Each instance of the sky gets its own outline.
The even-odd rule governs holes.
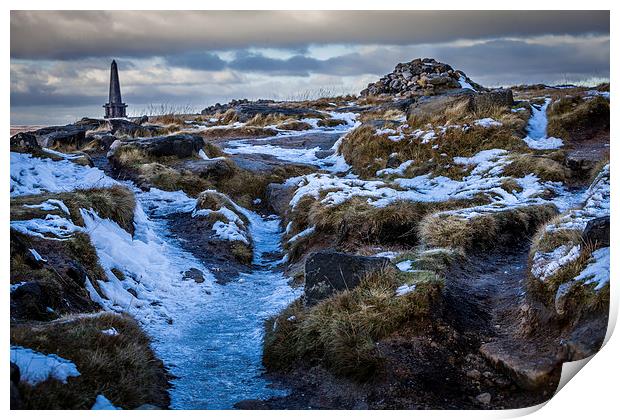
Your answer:
[[[392,71],[397,63],[429,56],[463,71],[476,82],[489,87],[531,83],[551,84],[577,82],[595,84],[609,79],[609,11],[11,11],[11,124],[66,124],[84,117],[102,117],[108,92],[110,61],[117,59],[123,97],[132,116],[166,111],[198,111],[211,104],[242,98],[291,100],[359,92],[371,82]]]

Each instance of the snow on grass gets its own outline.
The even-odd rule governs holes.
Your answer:
[[[399,165],[397,168],[387,168],[380,170],[379,169],[376,173],[377,176],[394,175],[398,175],[403,176],[405,171],[416,161],[412,160],[408,160]]]
[[[483,118],[481,119],[475,120],[473,123],[478,126],[485,127],[483,128],[488,128],[496,126],[501,126],[502,124],[503,123],[497,121],[492,118]]]
[[[543,281],[552,276],[556,273],[563,267],[579,258],[581,250],[580,245],[571,246],[569,245],[562,245],[552,251],[546,253],[538,251],[534,255],[532,264],[531,273],[537,278]]]
[[[398,287],[395,292],[397,297],[398,296],[403,296],[410,293],[415,291],[416,289],[416,284],[410,285],[405,284]]]
[[[119,335],[119,332],[113,327],[110,328],[105,330],[102,330],[101,332],[102,334],[110,336],[115,336]]]
[[[56,199],[49,199],[41,203],[29,205],[27,204],[22,205],[27,208],[35,208],[39,209],[43,211],[54,211],[57,209],[63,210],[62,211],[67,214],[71,214],[68,208],[63,201]]]
[[[16,291],[19,288],[27,283],[28,282],[25,281],[21,282],[13,284],[10,285],[10,292],[12,293]]]
[[[597,250],[592,253],[591,259],[588,264],[574,280],[577,281],[583,281],[586,285],[591,284],[595,284],[595,290],[599,290],[607,284],[610,280],[610,247],[605,247]]]
[[[43,263],[47,262],[47,259],[43,258],[35,249],[31,248],[29,251],[36,261],[43,262]]]
[[[246,244],[249,244],[249,241],[245,233],[240,228],[236,223],[232,222],[227,223],[220,221],[216,221],[213,225],[212,229],[214,230],[217,237],[222,240],[231,241],[240,241]]]
[[[11,228],[21,233],[28,235],[50,240],[66,240],[72,237],[74,233],[83,231],[83,228],[76,225],[70,220],[53,214],[47,214],[44,219],[38,218],[28,220],[12,221],[10,223]]]
[[[588,189],[585,194],[585,200],[580,208],[570,210],[565,214],[555,223],[547,225],[546,230],[550,232],[561,229],[573,229],[583,231],[590,220],[601,217],[610,215],[610,167],[608,163],[600,172]]]
[[[531,105],[532,114],[529,120],[526,128],[527,132],[527,136],[523,140],[531,149],[544,150],[557,149],[564,145],[562,139],[551,137],[547,137],[547,126],[548,122],[546,110],[551,102],[551,98],[546,98],[544,104],[540,106],[535,105]]]
[[[20,380],[25,381],[31,385],[34,385],[52,378],[60,381],[65,384],[69,377],[81,376],[75,364],[68,360],[60,357],[54,354],[45,354],[26,348],[19,346],[11,346],[10,355],[10,361],[18,366],[20,370]]]
[[[114,180],[108,177],[99,169],[75,164],[68,160],[55,161],[47,158],[37,158],[27,154],[10,152],[10,196],[17,196],[31,194],[39,194],[43,192],[63,192],[82,188],[107,187],[119,184]]]
[[[542,184],[536,176],[530,175],[514,180],[524,189],[520,192],[507,192],[500,187],[506,178],[501,176],[501,171],[509,162],[506,156],[507,152],[498,148],[480,152],[471,158],[455,158],[456,164],[475,165],[471,174],[458,181],[444,176],[434,177],[428,174],[410,178],[398,178],[394,180],[395,187],[383,181],[352,178],[342,178],[326,174],[313,174],[292,178],[286,181],[287,185],[297,187],[290,204],[293,209],[303,197],[310,196],[329,206],[341,204],[354,197],[366,198],[369,204],[378,207],[384,207],[398,200],[404,200],[424,202],[436,202],[454,199],[470,199],[480,193],[488,193],[493,204],[493,210],[503,204],[514,206],[526,203],[530,204],[548,188],[559,186],[551,183]],[[542,202],[539,198],[536,202]]]
[[[182,282],[182,273],[191,268],[196,268],[206,274],[207,279],[213,280],[211,273],[197,261],[175,247],[159,235],[138,204],[136,209],[135,222],[136,230],[133,236],[109,219],[103,219],[91,210],[80,210],[87,231],[96,250],[100,263],[109,281],[96,280],[103,295],[98,297],[93,287],[87,287],[92,298],[109,310],[131,312],[138,320],[147,321],[157,318],[170,319],[169,309],[180,304],[193,282]],[[120,278],[112,271],[113,267],[121,271],[124,278]],[[169,305],[152,305],[152,302],[168,301]]]
[[[401,271],[409,271],[411,270],[413,265],[413,261],[409,260],[405,260],[396,264],[396,267]]]
[[[316,229],[316,226],[311,226],[302,231],[290,238],[287,242],[288,243],[292,243],[298,240],[309,236],[315,233]]]
[[[111,403],[103,394],[99,394],[96,398],[95,402],[92,407],[91,410],[120,410],[120,408],[118,408]]]

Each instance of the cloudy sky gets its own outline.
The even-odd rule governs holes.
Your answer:
[[[397,63],[420,57],[432,57],[464,71],[475,81],[488,86],[530,83],[598,82],[609,78],[609,13],[581,11],[438,12],[426,11],[355,12],[323,11],[265,11],[261,12],[189,11],[138,12],[130,11],[11,11],[11,124],[69,123],[84,116],[100,117],[107,98],[110,60],[114,57],[118,61],[123,97],[131,114],[138,115],[164,104],[167,108],[200,110],[207,105],[236,98],[298,99],[324,94],[357,93],[369,83],[392,70]]]

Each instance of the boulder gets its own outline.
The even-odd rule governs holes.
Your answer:
[[[85,125],[65,125],[67,126],[55,127],[47,127],[33,132],[37,139],[39,146],[68,151],[72,151],[80,149],[85,143],[85,133],[89,130],[89,126]]]
[[[599,247],[610,247],[610,216],[604,216],[589,220],[582,234],[583,242],[595,244]]]
[[[11,294],[11,307],[17,307],[22,318],[34,320],[48,320],[54,317],[52,312],[48,309],[56,306],[59,293],[51,284],[40,284],[34,281],[30,281],[23,284],[16,289]]]
[[[19,410],[23,408],[23,405],[21,397],[19,390],[14,382],[10,381],[10,409],[13,410]]]
[[[162,136],[146,138],[133,139],[121,143],[122,146],[128,145],[136,148],[153,157],[176,157],[180,159],[188,158],[196,155],[204,145],[203,139],[199,135],[181,134],[175,134],[177,135]],[[110,150],[113,154],[115,150],[119,150],[119,147],[111,147]]]
[[[423,119],[434,115],[443,113],[446,108],[464,101],[467,103],[467,108],[471,111],[475,111],[474,100],[475,92],[468,89],[457,89],[442,95],[432,96],[425,96],[421,97],[410,105],[407,114],[408,119],[411,118],[421,118]]]
[[[205,280],[203,273],[203,272],[196,268],[191,268],[185,272],[182,279],[187,280],[193,280],[197,283],[203,283]]]
[[[202,177],[212,177],[218,179],[232,175],[234,171],[234,166],[228,159],[222,158],[215,158],[206,160],[204,159],[188,160],[184,161],[177,166],[178,169],[185,170],[196,174]]]
[[[488,92],[482,92],[478,94],[473,96],[473,105],[475,110],[481,110],[488,109],[492,107],[511,107],[514,103],[513,95],[512,90],[508,89],[495,89]]]
[[[277,215],[284,216],[289,208],[289,204],[295,192],[295,187],[291,185],[274,183],[267,184],[266,193],[267,204]]]
[[[16,364],[12,362],[10,364],[10,381],[16,383],[14,384],[18,384],[20,380],[20,370],[17,364]]]
[[[40,148],[35,135],[31,133],[25,132],[20,133],[16,134],[10,138],[10,146],[11,150],[15,151],[26,152],[35,150]]]
[[[373,272],[384,269],[391,264],[388,258],[384,258],[360,256],[326,250],[314,253],[307,258],[305,265],[305,291],[304,300],[306,305],[313,305],[337,292],[355,288],[364,276]]]

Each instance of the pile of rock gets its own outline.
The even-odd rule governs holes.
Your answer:
[[[367,88],[360,92],[360,96],[372,96],[384,94],[407,96],[423,96],[436,95],[453,89],[470,88],[480,92],[487,90],[471,80],[461,70],[455,70],[450,66],[430,58],[419,58],[407,63],[399,63],[393,72],[386,75],[376,82],[369,84]]]

